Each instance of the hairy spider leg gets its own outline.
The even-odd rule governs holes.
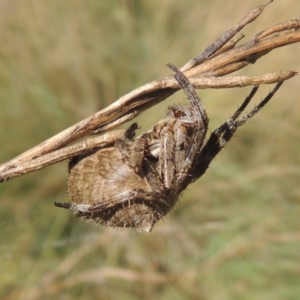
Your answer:
[[[129,161],[130,154],[129,153],[129,147],[126,143],[127,141],[131,141],[133,140],[135,136],[135,132],[139,127],[137,123],[132,123],[125,132],[124,136],[116,141],[116,146],[118,149],[122,157],[123,162],[126,163]]]
[[[147,202],[155,200],[157,201],[158,199],[159,194],[155,192],[149,192],[142,190],[131,190],[133,191],[126,192],[112,198],[108,201],[102,202],[97,202],[93,205],[84,205],[75,203],[71,203],[69,209],[77,211],[86,212],[93,212],[102,211],[108,209],[113,208],[117,205],[129,206],[136,203]]]
[[[146,217],[140,225],[139,223],[139,228],[149,232],[151,231],[155,223],[159,220],[169,211],[170,207],[170,203],[161,198],[161,193],[142,191],[144,190],[132,190],[132,191],[124,193],[113,198],[108,201],[104,202],[100,202],[94,205],[81,204],[73,203],[70,205],[69,209],[73,210],[78,217],[84,217],[88,219],[96,220],[97,223],[97,217],[103,222],[110,222],[111,218],[116,215],[119,211],[131,206],[143,204],[146,206],[152,207],[153,209],[151,214],[148,213],[151,211],[146,209],[145,213],[147,212],[149,215],[147,219]],[[132,223],[134,218],[134,214],[127,219],[126,218],[121,222],[124,222],[123,226],[128,227],[132,227]],[[156,209],[160,206],[167,207],[164,210]]]
[[[173,127],[177,120],[173,120],[172,124],[163,128],[161,132],[160,147],[160,151],[158,165],[161,180],[162,180],[164,184],[164,188],[169,189],[172,185],[173,180],[174,178],[174,174],[176,170],[175,167],[174,155],[176,155],[175,150],[174,152],[175,146],[175,142],[174,138]]]
[[[172,64],[168,64],[169,67],[176,72],[175,78],[185,91],[190,102],[190,106],[182,105],[173,105],[169,107],[169,113],[166,120],[170,117],[169,121],[162,123],[158,127],[160,134],[160,140],[158,168],[160,179],[163,183],[165,191],[170,189],[170,188],[178,185],[178,178],[185,176],[184,170],[188,168],[195,159],[196,154],[194,153],[195,143],[201,147],[208,127],[208,118],[204,108],[193,87],[185,76]]]
[[[186,94],[187,95],[192,107],[192,111],[194,118],[195,121],[202,124],[203,121],[207,120],[207,125],[208,123],[208,118],[205,109],[196,92],[194,88],[187,78],[178,68],[171,64],[167,64],[167,66],[173,70],[176,74],[174,76],[176,80],[184,90]]]
[[[140,136],[134,140],[132,141],[125,136],[125,137],[120,139],[116,142],[116,146],[118,149],[121,155],[123,163],[127,165],[133,169],[136,174],[141,175],[142,175],[143,171],[142,169],[146,146],[147,144],[147,139],[148,133],[145,133]],[[128,140],[130,141],[130,145],[127,145]]]
[[[271,92],[269,92],[267,96],[249,113],[240,119],[235,122],[237,127],[242,126],[246,121],[252,117],[261,109],[265,106],[274,95],[281,86],[283,84],[283,80],[282,82],[278,82]]]
[[[259,87],[259,85],[255,85],[252,89],[250,93],[246,98],[242,104],[233,115],[230,119],[232,119],[234,122],[237,119],[247,106],[251,100],[253,98]]]
[[[191,104],[190,111],[191,118],[190,123],[196,127],[191,129],[193,129],[193,134],[188,144],[188,147],[185,152],[185,157],[181,164],[177,173],[177,186],[180,186],[187,177],[191,166],[197,158],[199,152],[202,147],[206,134],[208,127],[209,120],[204,107],[197,94],[194,88],[185,75],[178,69],[174,66],[170,64],[167,65],[176,72],[175,76],[174,76],[185,92]],[[181,189],[185,188],[184,184]]]
[[[61,208],[70,209],[71,205],[71,203],[62,202],[58,202],[56,201],[55,200],[54,205]]]
[[[202,176],[206,171],[209,165],[214,158],[230,140],[234,134],[238,127],[242,126],[248,120],[252,117],[266,104],[267,104],[281,86],[283,82],[279,82],[267,96],[251,111],[247,114],[241,118],[237,120],[238,117],[245,108],[252,98],[257,90],[258,86],[254,86],[254,87],[249,95],[238,109],[231,118],[230,118],[212,133],[200,153],[199,159],[197,163],[194,172],[195,176],[195,180]]]

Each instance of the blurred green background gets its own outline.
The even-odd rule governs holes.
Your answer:
[[[148,234],[126,229],[103,229],[75,218],[69,211],[54,207],[54,201],[69,201],[66,189],[67,161],[31,174],[0,184],[0,298],[5,300],[24,299],[204,299],[299,299],[300,291],[300,173],[299,169],[300,91],[299,77],[285,83],[269,104],[240,130],[212,164],[206,175],[184,192],[179,203],[171,213]],[[202,50],[256,6],[266,1],[225,1],[175,0],[146,1],[56,0],[0,0],[0,162],[4,162],[108,105],[126,93],[148,82],[171,74],[165,65],[170,62],[179,67]],[[236,108],[250,91],[248,87],[240,89],[198,91],[210,116],[210,131],[220,125]],[[239,74],[260,74],[280,69],[300,70],[300,45],[292,45],[272,52],[255,64],[244,69]],[[260,18],[243,30],[246,38],[277,22],[299,17],[299,0],[276,1],[265,9]],[[186,96],[180,92],[167,101],[144,113],[138,120],[144,131],[161,118],[168,103],[180,102]],[[258,103],[272,86],[262,86],[252,104]]]

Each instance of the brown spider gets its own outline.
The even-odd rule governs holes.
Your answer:
[[[138,127],[136,123],[130,126],[123,138],[117,141],[115,146],[98,150],[98,151],[75,157],[70,161],[69,168],[68,188],[72,203],[55,203],[56,206],[70,209],[74,211],[76,216],[92,220],[103,226],[137,228],[150,232],[156,222],[165,216],[174,206],[183,190],[190,184],[202,176],[213,159],[232,137],[238,127],[243,125],[250,118],[254,115],[271,99],[283,82],[278,83],[272,91],[251,112],[240,118],[239,117],[258,89],[258,85],[254,87],[249,95],[233,115],[210,135],[209,139],[204,144],[209,121],[205,110],[193,87],[185,76],[174,66],[170,64],[169,67],[175,71],[175,78],[184,90],[188,97],[190,105],[173,105],[169,107],[165,119],[161,120],[152,129],[134,139],[135,131]]]

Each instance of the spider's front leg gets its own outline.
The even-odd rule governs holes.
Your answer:
[[[224,123],[211,134],[207,142],[202,149],[197,163],[194,171],[195,176],[195,180],[203,175],[209,166],[211,162],[215,157],[230,140],[234,134],[238,127],[242,126],[244,124],[259,111],[263,106],[269,102],[269,101],[280,87],[283,82],[279,82],[267,96],[249,113],[239,119],[238,118],[242,112],[246,107],[258,89],[257,85],[253,88],[249,95],[235,113]]]
[[[155,202],[156,203],[159,196],[157,193],[140,190],[131,190],[133,191],[125,192],[110,199],[109,201],[92,204],[81,204],[73,203],[66,207],[74,211],[76,216],[92,220],[101,225],[115,227],[129,227],[141,229],[147,232],[150,232],[157,221],[163,217],[159,210],[151,208],[151,203]]]
[[[190,149],[189,145],[192,139],[191,128],[193,124],[193,121],[190,116],[191,115],[191,111],[190,107],[182,105],[174,105],[169,107],[167,118],[161,121],[156,125],[152,129],[149,133],[151,138],[149,139],[155,142],[156,148],[151,150],[150,152],[157,160],[157,168],[160,180],[162,183],[165,190],[170,189],[177,181],[178,172],[180,174],[186,162],[186,156]]]
[[[135,134],[135,130],[139,128],[138,123],[133,123],[126,131],[124,137],[116,141],[116,145],[121,155],[123,163],[127,165],[133,169],[135,173],[139,175],[143,175],[143,164],[146,150],[148,143],[147,139],[149,134],[148,133],[144,133],[135,139],[134,140]]]
[[[139,190],[134,190],[127,192],[122,193],[114,197],[107,201],[93,204],[73,203],[67,203],[55,202],[55,206],[63,208],[72,210],[83,214],[85,213],[102,212],[108,209],[112,209],[118,205],[125,206],[132,206],[130,205],[136,202],[149,201],[155,200],[158,194],[154,192],[150,192],[138,189]],[[135,201],[139,199],[143,199],[139,201]]]
[[[169,64],[168,66],[175,71],[175,78],[184,90],[190,103],[190,106],[174,106],[170,108],[174,111],[174,116],[178,118],[177,126],[174,134],[176,147],[174,153],[175,151],[176,181],[176,189],[184,189],[190,181],[191,175],[191,169],[196,161],[205,138],[208,126],[209,120],[204,107],[195,90],[185,75],[173,65]]]

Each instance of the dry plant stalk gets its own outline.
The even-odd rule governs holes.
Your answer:
[[[0,165],[0,182],[35,171],[50,165],[83,153],[96,148],[106,147],[113,144],[118,138],[124,134],[123,130],[108,131],[134,118],[147,109],[166,99],[181,88],[172,75],[149,83],[136,89],[120,98],[109,106],[61,132],[13,159]],[[278,71],[262,75],[248,77],[244,76],[224,76],[255,62],[275,48],[300,42],[300,19],[285,21],[272,26],[260,32],[244,43],[239,46],[235,46],[243,36],[234,37],[239,32],[262,13],[265,7],[273,1],[267,3],[259,6],[246,15],[242,20],[227,31],[223,35],[204,50],[201,54],[187,62],[180,70],[187,76],[194,87],[199,89],[210,88],[223,88],[240,87],[258,84],[270,84],[284,81],[299,74],[294,71]],[[96,134],[104,134],[98,137],[94,137],[75,143],[80,139]]]

